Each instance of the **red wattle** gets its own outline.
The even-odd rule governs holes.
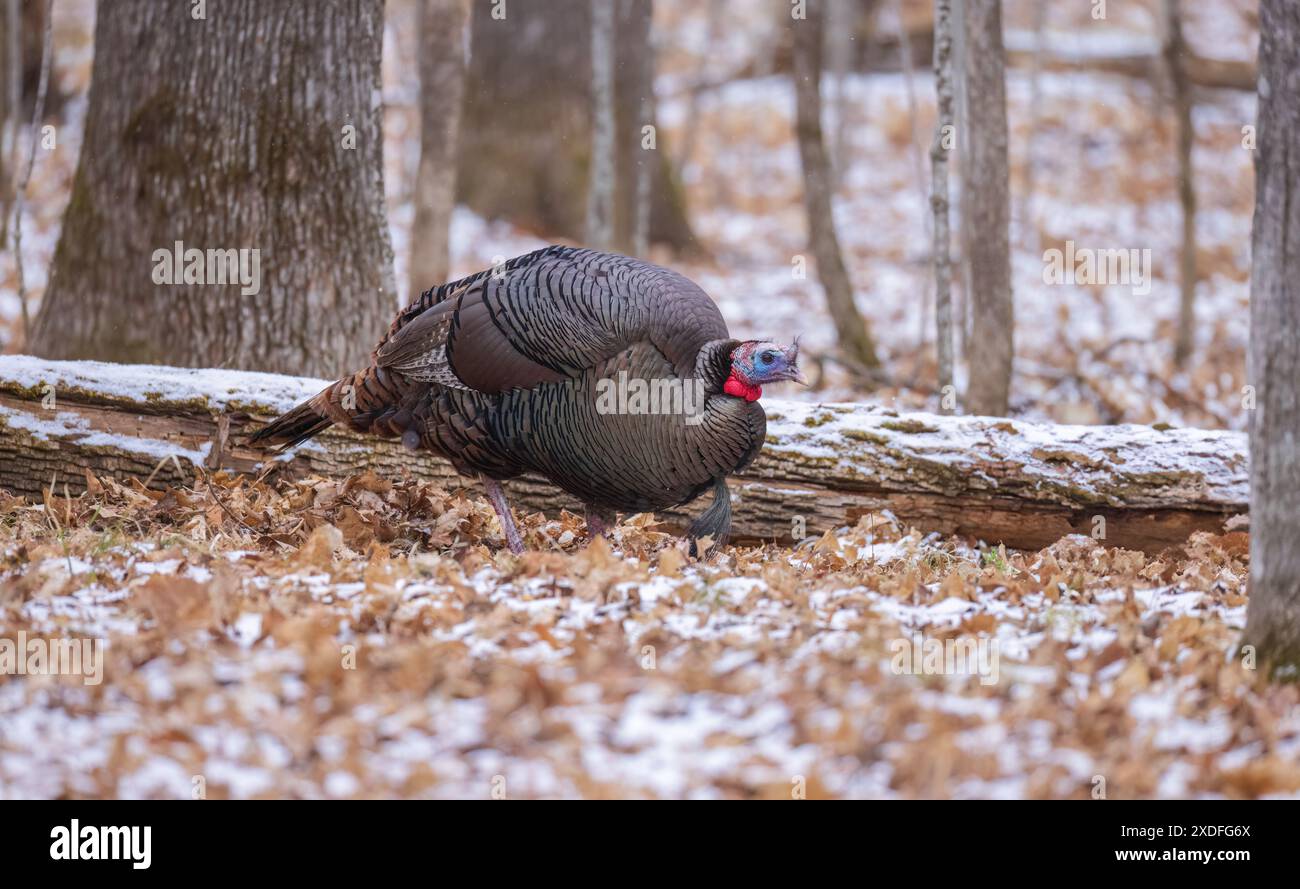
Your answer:
[[[746,382],[738,377],[734,370],[724,383],[723,392],[729,395],[742,398],[749,402],[757,401],[762,395],[761,387]]]

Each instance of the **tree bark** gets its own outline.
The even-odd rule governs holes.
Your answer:
[[[466,51],[470,10],[469,0],[418,0],[420,42],[417,53],[420,77],[421,154],[414,189],[415,216],[411,233],[411,251],[408,296],[413,300],[424,291],[450,280],[449,237],[450,223],[455,204],[457,148],[465,82]]]
[[[1184,367],[1195,346],[1196,231],[1196,198],[1194,186],[1193,150],[1194,140],[1190,87],[1184,66],[1184,57],[1187,49],[1182,32],[1179,0],[1162,0],[1164,32],[1162,56],[1171,93],[1175,117],[1178,195],[1182,217],[1182,241],[1180,249],[1180,306],[1173,363],[1178,367]]]
[[[1255,207],[1252,244],[1251,319],[1248,379],[1257,396],[1250,429],[1252,530],[1250,591],[1245,643],[1255,646],[1260,663],[1276,674],[1295,679],[1300,671],[1300,493],[1300,344],[1295,332],[1300,328],[1300,159],[1300,42],[1300,7],[1289,0],[1262,0]]]
[[[820,405],[766,399],[767,442],[755,463],[729,481],[735,498],[733,540],[784,543],[855,523],[868,512],[891,511],[904,525],[1018,548],[1039,549],[1072,532],[1106,545],[1155,552],[1183,542],[1195,531],[1223,532],[1225,519],[1246,512],[1249,483],[1246,434],[1133,426],[1068,426],[906,414],[854,404]],[[195,465],[249,472],[265,469],[268,455],[243,448],[243,435],[322,388],[326,381],[233,372],[42,361],[24,356],[0,356],[0,488],[38,498],[51,483],[77,491],[85,484],[83,472],[151,480],[155,487],[191,480]],[[405,472],[453,487],[476,487],[477,481],[457,476],[447,462],[392,441],[332,429],[295,451],[282,470],[340,476],[370,470],[397,475]],[[581,507],[540,478],[525,477],[505,484],[517,508],[548,512]],[[659,515],[678,530],[704,506],[699,502]]]
[[[796,131],[804,178],[804,198],[809,230],[810,249],[814,256],[829,311],[836,329],[839,348],[850,365],[865,376],[873,376],[880,370],[880,363],[870,328],[855,304],[852,285],[844,261],[834,224],[832,175],[823,137],[821,122],[822,104],[820,84],[822,66],[823,26],[822,2],[808,2],[806,19],[790,21],[794,31],[794,82],[796,97]]]
[[[529,3],[512,0],[502,7],[489,2],[473,3],[471,52],[460,144],[457,199],[487,218],[503,218],[545,237],[583,241],[586,236],[586,200],[592,148],[591,0],[549,0]],[[615,72],[615,134],[616,164],[614,210],[614,245],[623,252],[631,252],[635,222],[636,161],[640,155],[640,75],[634,62],[640,56],[631,4],[607,0],[616,6],[614,42]],[[651,159],[649,241],[689,255],[703,253],[687,218],[683,192],[674,175],[661,131]]]
[[[96,24],[94,66],[82,153],[32,345],[38,355],[262,369],[333,376],[361,365],[390,320],[397,302],[382,180],[380,66],[383,26],[382,0],[337,0],[295,4],[241,0],[207,5],[205,19],[193,19],[201,7],[150,0],[123,0],[101,8]],[[175,251],[192,283],[175,283]]]
[[[969,378],[966,405],[968,412],[998,417],[1007,413],[1014,351],[1014,313],[1010,266],[1009,233],[1010,213],[1007,123],[1000,0],[964,0],[964,73],[969,114],[965,134],[969,157],[969,181],[963,181],[963,198],[970,227],[965,262],[966,293],[971,306],[971,334],[968,346]]]
[[[932,169],[930,201],[933,216],[932,235],[932,249],[935,280],[936,351],[941,412],[951,413],[956,403],[953,360],[953,315],[951,291],[950,218],[949,183],[949,152],[955,141],[954,98],[952,71],[952,17],[951,0],[936,0],[935,32],[933,65],[935,77],[937,108],[936,127],[930,151]]]

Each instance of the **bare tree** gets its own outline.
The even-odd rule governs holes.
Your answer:
[[[1183,367],[1194,349],[1195,335],[1196,239],[1195,232],[1196,201],[1192,160],[1194,137],[1192,126],[1192,100],[1190,87],[1183,61],[1187,48],[1182,32],[1179,0],[1162,0],[1163,34],[1162,54],[1167,77],[1172,93],[1176,129],[1178,194],[1182,215],[1182,241],[1180,251],[1180,308],[1174,356],[1175,366]]]
[[[414,189],[415,216],[412,230],[408,297],[413,298],[428,288],[447,281],[450,273],[449,244],[450,221],[455,204],[457,146],[465,82],[465,68],[470,10],[469,0],[419,0],[419,48],[421,153]]]
[[[19,0],[6,0],[4,14],[5,31],[0,44],[0,101],[0,160],[0,249],[7,249],[10,214],[14,195],[15,179],[13,168],[17,166],[17,146],[21,115],[22,45],[20,37]]]
[[[473,2],[472,37],[458,162],[458,201],[486,217],[508,219],[522,227],[555,238],[585,241],[593,127],[591,58],[592,0],[552,0],[511,3]],[[615,137],[614,214],[614,246],[625,253],[633,250],[638,160],[650,162],[649,240],[687,254],[704,252],[689,225],[683,191],[669,159],[671,148],[661,127],[656,131],[656,151],[644,151],[634,134],[644,125],[638,60],[646,42],[637,36],[637,16],[626,0],[605,0],[616,7],[614,31],[614,129]]]
[[[591,33],[592,113],[591,158],[588,185],[586,239],[589,246],[604,250],[612,249],[614,240],[614,209],[616,158],[615,152],[614,53],[615,5],[611,0],[591,0]]]
[[[1041,83],[1046,30],[1052,0],[1039,0],[1034,9],[1034,49],[1030,65],[1029,123],[1027,129],[1023,189],[1019,203],[1020,226],[1027,243],[1036,255],[1041,249],[1041,241],[1035,216],[1033,200],[1035,187],[1036,161],[1035,145],[1041,117],[1042,94]]]
[[[652,205],[651,184],[656,155],[650,152],[657,150],[657,134],[654,126],[656,105],[655,98],[655,53],[653,33],[653,0],[626,0],[630,22],[629,30],[633,38],[633,49],[626,63],[633,69],[630,79],[635,81],[635,100],[639,108],[633,132],[624,134],[623,139],[631,138],[635,145],[635,190],[633,196],[631,246],[633,255],[644,257],[648,254]]]
[[[31,333],[32,328],[22,253],[23,216],[27,192],[34,166],[45,108],[45,104],[53,57],[52,34],[52,0],[46,0],[38,88],[30,131],[30,147],[20,180],[14,190],[14,200],[13,241],[18,300],[20,305],[24,343]]]
[[[839,348],[846,363],[864,377],[878,376],[880,365],[871,331],[855,304],[852,285],[844,262],[833,219],[831,170],[823,138],[821,122],[822,104],[820,88],[824,21],[820,3],[808,3],[805,20],[791,19],[794,30],[794,81],[796,97],[796,131],[804,177],[804,193],[811,249],[826,297],[828,309],[836,329]]]
[[[930,151],[932,169],[930,201],[933,215],[932,246],[935,281],[936,347],[941,412],[951,413],[955,394],[953,359],[953,316],[951,294],[950,213],[948,159],[955,137],[952,65],[952,0],[935,0],[935,30],[933,62],[937,97],[937,116],[935,132]]]
[[[958,362],[969,357],[969,342],[971,330],[971,298],[969,274],[970,239],[973,228],[969,216],[969,198],[965,184],[971,180],[969,136],[969,122],[970,112],[967,100],[968,83],[965,74],[966,45],[965,12],[965,0],[953,0],[952,9],[953,68],[955,72],[954,80],[956,136],[955,140],[958,177],[961,187],[958,191],[956,209],[960,288],[954,301],[956,340],[954,361]]]
[[[857,16],[861,11],[858,0],[826,0],[827,4],[824,48],[828,59],[831,76],[830,82],[834,84],[834,97],[830,104],[833,110],[834,129],[830,153],[834,187],[838,189],[842,183],[848,150],[848,133],[847,118],[850,105],[848,85],[854,45],[854,31],[857,26]]]
[[[699,128],[698,124],[701,99],[704,92],[704,81],[709,69],[710,57],[706,54],[701,54],[699,64],[694,74],[694,82],[690,91],[683,129],[683,136],[674,163],[679,172],[684,171],[693,160],[694,150]],[[706,43],[712,46],[717,40],[723,25],[723,0],[706,0]]]
[[[1014,351],[1014,314],[1009,245],[1010,212],[1008,142],[1000,0],[963,0],[965,37],[964,74],[969,112],[966,133],[970,178],[963,182],[963,200],[967,208],[968,231],[965,282],[972,315],[968,357],[969,380],[965,407],[972,413],[998,416],[1007,413]]]
[[[909,149],[915,182],[922,207],[927,203],[928,189],[926,181],[923,151],[918,132],[918,115],[911,36],[904,21],[902,0],[893,0],[892,11],[896,26],[896,34],[908,108],[909,136]],[[928,283],[921,297],[918,344],[923,348],[928,340],[930,326],[929,311],[933,296],[932,289]],[[932,217],[923,214],[923,224],[926,235],[933,245]]]
[[[1291,0],[1261,0],[1260,11],[1259,84],[1255,214],[1253,219],[1249,375],[1256,399],[1251,417],[1251,578],[1245,643],[1254,646],[1261,664],[1274,673],[1294,679],[1300,672],[1300,483],[1300,341],[1295,334],[1300,325],[1300,155],[1300,82],[1294,74],[1300,66],[1300,7]]]
[[[924,204],[927,191],[922,144],[918,134],[918,117],[914,70],[915,68],[911,43],[911,37],[904,21],[902,0],[894,0],[892,11],[895,19],[897,40],[899,45],[900,66],[902,71],[908,110],[909,136],[909,150],[917,189]],[[926,230],[929,234],[929,217],[925,217]]]
[[[333,377],[361,365],[395,311],[396,297],[383,187],[380,94],[383,0],[337,0],[295,4],[234,0],[213,6],[121,0],[97,16],[93,70],[83,147],[47,290],[33,334],[32,350],[47,357],[232,367]]]

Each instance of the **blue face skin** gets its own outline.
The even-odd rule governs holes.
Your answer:
[[[801,381],[797,364],[798,347],[796,343],[786,350],[772,342],[749,342],[744,344],[733,353],[733,368],[739,375],[752,384],[759,385],[791,380]]]

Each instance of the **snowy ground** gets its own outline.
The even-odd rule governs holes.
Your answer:
[[[1245,614],[1246,535],[1203,536],[1156,559],[1071,537],[1037,554],[981,551],[899,530],[883,514],[799,548],[728,549],[696,564],[642,518],[623,523],[610,544],[586,542],[577,518],[526,519],[529,554],[504,554],[489,506],[434,489],[361,476],[343,483],[314,479],[277,487],[218,478],[213,486],[146,494],[108,480],[84,498],[0,502],[0,639],[83,636],[107,640],[100,683],[53,675],[0,678],[0,797],[61,796],[189,797],[197,786],[208,796],[657,797],[1081,797],[1300,796],[1300,712],[1296,687],[1269,688],[1233,654]]]

